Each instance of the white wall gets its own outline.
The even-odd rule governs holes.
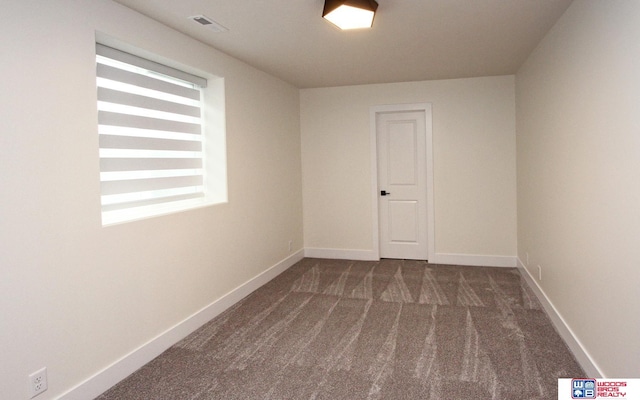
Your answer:
[[[640,1],[584,0],[572,4],[517,74],[518,256],[525,263],[529,254],[529,271],[537,277],[536,265],[542,265],[543,279],[538,283],[605,376],[614,377],[640,378],[640,55]]]
[[[410,103],[433,103],[433,140],[435,200],[435,249],[438,254],[473,256],[503,256],[515,259],[516,249],[515,112],[514,76],[493,77],[310,89],[301,90],[300,98],[302,142],[304,220],[305,248],[370,251],[373,247],[372,189],[369,108],[375,105]]]
[[[0,399],[27,399],[27,375],[46,365],[50,389],[38,399],[53,399],[288,256],[288,241],[293,240],[294,251],[302,247],[302,212],[298,90],[109,0],[7,0],[0,11],[0,75],[2,79],[0,101]],[[225,78],[226,97],[229,203],[142,221],[102,228],[100,218],[100,204],[94,47],[96,30],[190,67]]]

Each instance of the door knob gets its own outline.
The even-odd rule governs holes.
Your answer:
[[[383,190],[380,192],[381,196],[386,196],[392,194],[388,192],[387,192],[384,190]]]

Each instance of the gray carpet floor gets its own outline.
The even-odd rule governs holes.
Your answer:
[[[458,399],[557,399],[557,379],[561,377],[581,377],[584,373],[516,269],[435,265],[420,261],[386,260],[374,262],[304,259],[168,350],[98,398],[102,400],[147,399],[226,399]]]

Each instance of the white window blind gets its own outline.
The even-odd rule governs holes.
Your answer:
[[[204,146],[202,121],[201,88],[206,86],[205,79],[97,43],[96,51],[97,57],[98,123],[102,219],[104,224],[115,223],[187,208],[198,203],[205,195],[204,162]]]

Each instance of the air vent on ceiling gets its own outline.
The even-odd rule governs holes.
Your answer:
[[[204,27],[211,30],[215,33],[228,31],[228,29],[210,18],[203,15],[198,15],[189,17],[187,17]]]

